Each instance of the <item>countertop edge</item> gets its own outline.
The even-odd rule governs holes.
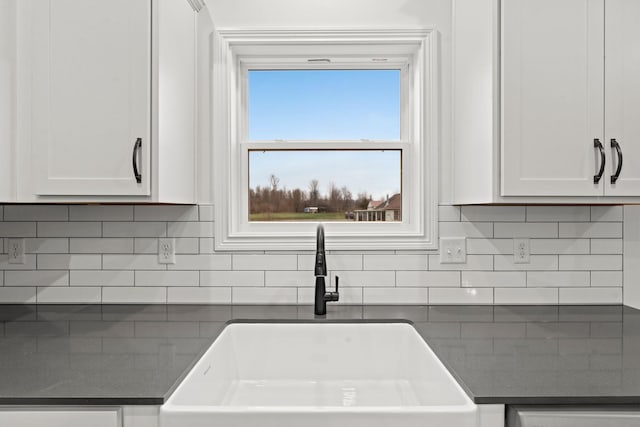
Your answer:
[[[165,398],[161,397],[95,397],[89,398],[67,397],[0,397],[0,405],[3,406],[93,406],[128,406],[130,405],[139,406],[143,405],[148,406],[157,406],[161,405],[165,402]]]
[[[577,406],[590,405],[637,405],[640,400],[640,396],[568,396],[564,397],[560,396],[528,396],[524,397],[502,396],[477,396],[471,399],[478,405],[485,404],[524,405],[543,405],[556,406],[573,405]]]

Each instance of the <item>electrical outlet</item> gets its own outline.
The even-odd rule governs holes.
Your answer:
[[[11,264],[25,264],[25,243],[24,239],[8,239],[7,243],[8,243],[7,249],[8,257],[8,262]]]
[[[175,240],[168,238],[162,238],[158,240],[158,263],[163,264],[175,264]]]
[[[530,263],[530,242],[528,238],[518,238],[514,240],[514,263],[519,264],[526,264]]]
[[[466,263],[466,238],[440,238],[440,263],[445,264],[457,264]]]

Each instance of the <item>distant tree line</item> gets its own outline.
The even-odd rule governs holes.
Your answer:
[[[350,212],[356,209],[366,209],[372,197],[365,192],[359,193],[355,199],[347,186],[338,187],[334,182],[329,184],[327,193],[321,195],[319,182],[316,178],[311,180],[306,191],[298,188],[292,190],[279,186],[279,178],[272,173],[269,186],[259,186],[249,189],[250,214],[285,212],[303,212],[306,207],[316,207],[325,212]]]

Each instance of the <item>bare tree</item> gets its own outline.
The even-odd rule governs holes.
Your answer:
[[[339,188],[332,182],[329,186],[329,192],[328,190],[329,198],[329,207],[332,212],[338,212],[341,206],[340,204],[341,200],[342,194]]]
[[[302,212],[304,207],[304,196],[305,198],[304,192],[299,189],[295,189],[291,192],[292,206],[294,212]]]
[[[271,190],[275,192],[276,191],[277,191],[280,179],[274,174],[271,174],[269,178],[271,186]]]
[[[345,186],[343,186],[340,191],[341,191],[341,195],[343,203],[342,210],[346,212],[347,211],[351,211],[353,208],[353,196],[350,190]]]
[[[309,183],[309,200],[311,205],[317,205],[319,197],[319,181],[316,179],[312,179]]]
[[[372,196],[365,191],[358,194],[355,200],[352,192],[345,186],[339,187],[333,182],[329,184],[327,195],[321,196],[319,188],[319,180],[313,179],[308,183],[309,193],[297,188],[290,190],[285,187],[280,188],[280,179],[273,173],[269,178],[269,185],[263,186],[257,186],[253,189],[249,188],[249,206],[251,214],[263,214],[266,219],[272,213],[303,212],[305,207],[312,206],[318,207],[321,211],[342,212],[350,212],[356,209],[367,209]]]

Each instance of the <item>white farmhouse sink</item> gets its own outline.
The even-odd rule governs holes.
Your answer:
[[[397,426],[470,427],[477,425],[477,409],[413,327],[405,323],[232,323],[225,329],[194,367],[160,410],[161,427],[241,427],[328,427],[332,426],[367,427]]]

